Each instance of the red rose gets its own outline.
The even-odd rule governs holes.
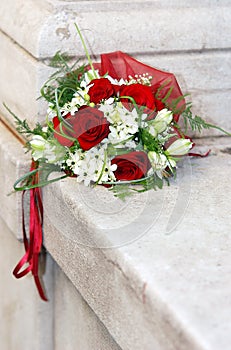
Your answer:
[[[73,130],[69,131],[63,124],[61,129],[66,135],[71,137],[77,139],[80,145],[83,150],[88,150],[93,147],[99,143],[105,138],[107,137],[110,131],[109,128],[109,124],[107,120],[102,112],[95,108],[89,107],[82,107],[74,116],[70,116],[70,113],[66,118],[66,120],[70,125]],[[74,141],[67,140],[66,138],[55,133],[54,132],[54,136],[63,146],[69,146],[73,145]],[[55,129],[60,133],[60,125],[59,123]],[[54,119],[58,117],[56,117],[53,119],[54,125],[58,122]]]
[[[155,105],[155,100],[151,87],[145,85],[139,84],[133,84],[129,85],[123,85],[120,90],[120,96],[129,96],[133,98],[138,106],[138,107],[142,106],[146,106],[149,110],[154,110],[156,106]],[[121,101],[126,103],[132,104],[132,100],[124,98],[121,98]]]
[[[147,172],[150,167],[150,164],[148,159],[147,154],[141,151],[134,151],[127,154],[116,156],[113,160],[112,158],[111,164],[116,164],[117,168],[115,172],[114,173],[117,180],[134,180],[139,179],[145,176]]]
[[[74,117],[70,115],[70,113],[63,118],[70,124],[70,128],[66,128],[64,122],[59,123],[61,122],[57,116],[53,118],[53,122],[55,133],[54,131],[54,136],[58,141],[61,145],[65,146],[70,147],[74,144],[74,140],[71,140],[65,137],[60,135],[64,133],[67,137],[75,138],[74,131],[69,129],[72,128],[72,121]]]
[[[95,85],[91,86],[88,92],[88,93],[90,97],[90,101],[95,103],[96,104],[100,102],[104,99],[108,99],[109,98],[115,94],[115,91],[113,86],[110,81],[106,78],[101,78],[99,79],[95,79],[90,82],[90,84],[94,84]]]
[[[103,112],[95,108],[89,107],[85,107],[81,109],[76,113],[76,119],[74,125],[74,129],[77,135],[78,140],[82,149],[84,150],[88,150],[93,147],[99,143],[105,138],[107,137],[110,131],[109,128],[109,123],[105,117]]]

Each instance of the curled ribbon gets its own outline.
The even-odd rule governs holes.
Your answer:
[[[30,212],[29,235],[29,239],[27,238],[25,226],[24,200],[25,190],[22,193],[22,222],[23,240],[25,249],[25,253],[16,266],[13,271],[13,275],[18,279],[26,275],[31,271],[39,294],[42,300],[46,301],[48,300],[43,290],[39,277],[38,273],[39,261],[39,254],[41,250],[42,246],[42,235],[43,213],[42,197],[41,188],[37,187],[30,189]],[[37,171],[32,176],[32,185],[36,185],[39,180],[39,176]],[[38,167],[36,162],[32,161],[30,171],[35,171]],[[26,264],[27,266],[22,270],[22,269]]]

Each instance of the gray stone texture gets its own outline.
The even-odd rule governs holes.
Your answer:
[[[16,240],[13,234],[4,222],[0,217],[0,237],[1,241],[0,250],[0,264],[1,268],[0,291],[0,348],[6,350],[19,350],[23,349],[46,350],[54,349],[53,344],[53,306],[52,302],[46,303],[42,302],[39,297],[31,276],[28,275],[19,281],[12,276],[12,271],[15,266],[17,261],[21,258],[24,253],[24,249],[22,244]],[[46,266],[44,280],[47,291],[52,301],[53,295],[53,261],[47,254],[46,261]]]
[[[1,183],[0,200],[1,206],[0,215],[9,228],[15,235],[18,239],[22,238],[22,226],[21,221],[22,217],[21,214],[22,210],[21,205],[21,193],[14,192],[13,184],[14,184],[16,180],[29,171],[30,167],[30,163],[29,156],[25,154],[25,150],[23,148],[23,144],[17,139],[13,135],[0,121],[0,170],[0,185]],[[25,200],[25,209],[27,208]]]
[[[65,275],[59,267],[55,263],[55,271],[54,275],[55,285],[54,310],[53,321],[54,319],[54,349],[57,350],[90,350],[94,349],[107,350],[120,350],[120,347],[117,345],[108,332],[105,327],[76,289],[71,282]]]

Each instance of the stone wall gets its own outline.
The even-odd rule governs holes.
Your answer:
[[[205,350],[230,349],[230,294],[230,185],[230,138],[220,138],[218,132],[207,130],[198,142],[201,152],[211,148],[211,156],[205,159],[190,160],[182,167],[179,179],[170,188],[138,196],[124,203],[114,199],[105,189],[100,188],[90,191],[68,179],[45,188],[43,192],[45,209],[44,242],[47,252],[43,258],[44,279],[49,299],[48,304],[40,301],[30,276],[18,281],[12,277],[11,271],[23,253],[21,226],[21,194],[10,194],[15,180],[29,168],[29,156],[24,154],[21,138],[17,135],[11,116],[0,103],[1,122],[0,129],[0,172],[1,194],[0,229],[1,235],[0,262],[2,273],[0,281],[0,347],[5,350],[44,349],[107,350],[111,349],[136,350]],[[230,89],[231,5],[229,0],[211,1],[164,1],[137,0],[115,1],[2,0],[0,6],[0,77],[0,97],[19,117],[28,119],[31,125],[42,120],[47,106],[38,96],[40,88],[51,72],[48,62],[57,50],[67,51],[71,56],[83,59],[84,53],[73,23],[78,23],[96,58],[103,52],[121,50],[152,66],[174,72],[184,92],[190,92],[195,112],[208,120],[230,130]]]

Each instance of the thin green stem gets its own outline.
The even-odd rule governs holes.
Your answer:
[[[74,24],[81,41],[82,44],[87,58],[90,66],[93,72],[94,76],[97,79],[98,78],[95,70],[91,59],[86,45],[84,39],[80,30],[77,24],[76,23]]]

